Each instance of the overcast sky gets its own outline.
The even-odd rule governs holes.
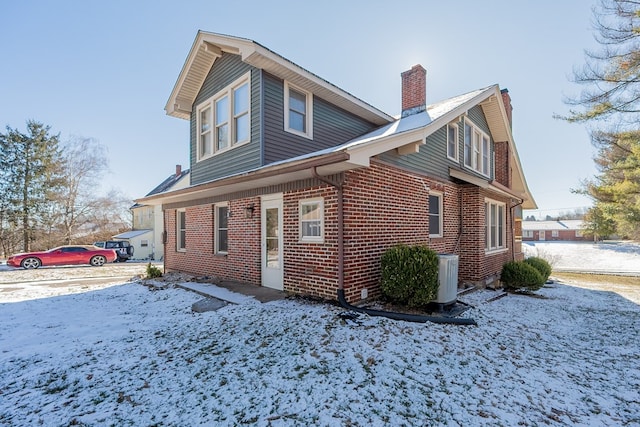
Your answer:
[[[401,2],[328,0],[318,1],[134,1],[9,0],[0,2],[0,125],[25,130],[28,118],[43,122],[65,140],[74,137],[94,138],[109,149],[110,174],[105,177],[104,191],[115,187],[133,199],[143,196],[175,171],[176,164],[189,168],[189,122],[165,115],[164,107],[199,29],[252,39],[389,114],[400,113],[400,73],[419,63],[427,69],[427,104],[496,83],[509,90],[513,105],[513,132],[528,184],[540,209],[536,215],[553,214],[591,205],[590,199],[569,192],[596,172],[592,159],[594,152],[585,126],[566,123],[553,118],[554,113],[567,113],[564,96],[577,94],[580,88],[570,81],[574,68],[584,65],[584,50],[596,48],[591,21],[595,0],[488,1],[462,0],[455,2],[405,0]]]

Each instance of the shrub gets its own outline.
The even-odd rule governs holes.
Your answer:
[[[544,281],[543,283],[547,281],[552,271],[552,267],[545,259],[538,257],[531,257],[524,260],[524,262],[530,265],[536,269],[542,276]]]
[[[532,291],[540,289],[546,281],[537,269],[529,264],[522,261],[512,261],[505,264],[502,269],[501,276],[501,281],[505,287],[513,290],[524,289]]]
[[[148,278],[155,278],[162,277],[162,271],[158,268],[150,263],[149,262],[146,269],[147,277]]]
[[[398,245],[388,249],[382,256],[381,261],[381,290],[384,297],[395,303],[416,307],[425,305],[436,298],[438,290],[438,258],[436,252],[424,246],[416,246]]]

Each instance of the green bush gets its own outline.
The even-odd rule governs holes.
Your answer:
[[[501,281],[506,288],[514,290],[525,289],[532,291],[535,291],[541,288],[546,281],[538,270],[529,264],[522,261],[512,261],[505,264],[502,269],[501,276]]]
[[[545,259],[538,257],[531,257],[524,260],[524,262],[530,265],[535,268],[542,276],[544,281],[543,283],[547,281],[552,271],[552,267]]]
[[[382,256],[381,261],[381,290],[384,297],[394,303],[416,307],[425,305],[436,298],[438,290],[438,258],[436,252],[424,246],[416,246],[398,245],[388,249]]]
[[[148,278],[155,278],[162,277],[162,271],[158,268],[150,263],[149,262],[146,269],[147,277]]]

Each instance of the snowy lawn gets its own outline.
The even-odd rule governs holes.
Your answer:
[[[476,319],[478,326],[418,324],[361,316],[355,321],[341,319],[342,308],[293,300],[261,304],[228,305],[216,312],[192,314],[191,305],[202,297],[176,288],[153,291],[139,284],[131,283],[80,293],[0,304],[0,425],[14,426],[35,425],[193,426],[197,425],[322,426],[450,425],[640,425],[640,302],[614,293],[555,283],[539,292],[544,298],[511,295],[484,304],[493,291],[478,292],[461,298],[475,306],[464,315]]]

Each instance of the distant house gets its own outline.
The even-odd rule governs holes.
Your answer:
[[[522,221],[522,241],[581,241],[586,239],[583,233],[583,220],[561,220],[556,221]]]
[[[392,117],[252,40],[199,31],[165,108],[168,115],[190,121],[190,187],[146,196],[137,203],[163,210],[166,269],[269,287],[294,293],[334,299],[343,295],[349,302],[379,294],[380,258],[384,251],[395,244],[426,244],[438,253],[459,255],[459,281],[484,285],[497,279],[505,261],[523,258],[521,247],[521,212],[536,206],[525,179],[511,130],[511,97],[496,84],[426,105],[426,70],[418,64],[402,74],[401,117]]]
[[[162,232],[164,229],[164,221],[162,209],[158,206],[148,205],[137,203],[130,208],[133,215],[133,225],[132,230],[113,237],[117,239],[127,239],[135,248],[134,257],[138,259],[150,259],[161,260],[164,256],[164,246]],[[145,197],[156,195],[170,191],[185,188],[189,186],[189,170],[182,170],[181,165],[176,165],[175,173],[171,175],[156,187],[148,193]]]

